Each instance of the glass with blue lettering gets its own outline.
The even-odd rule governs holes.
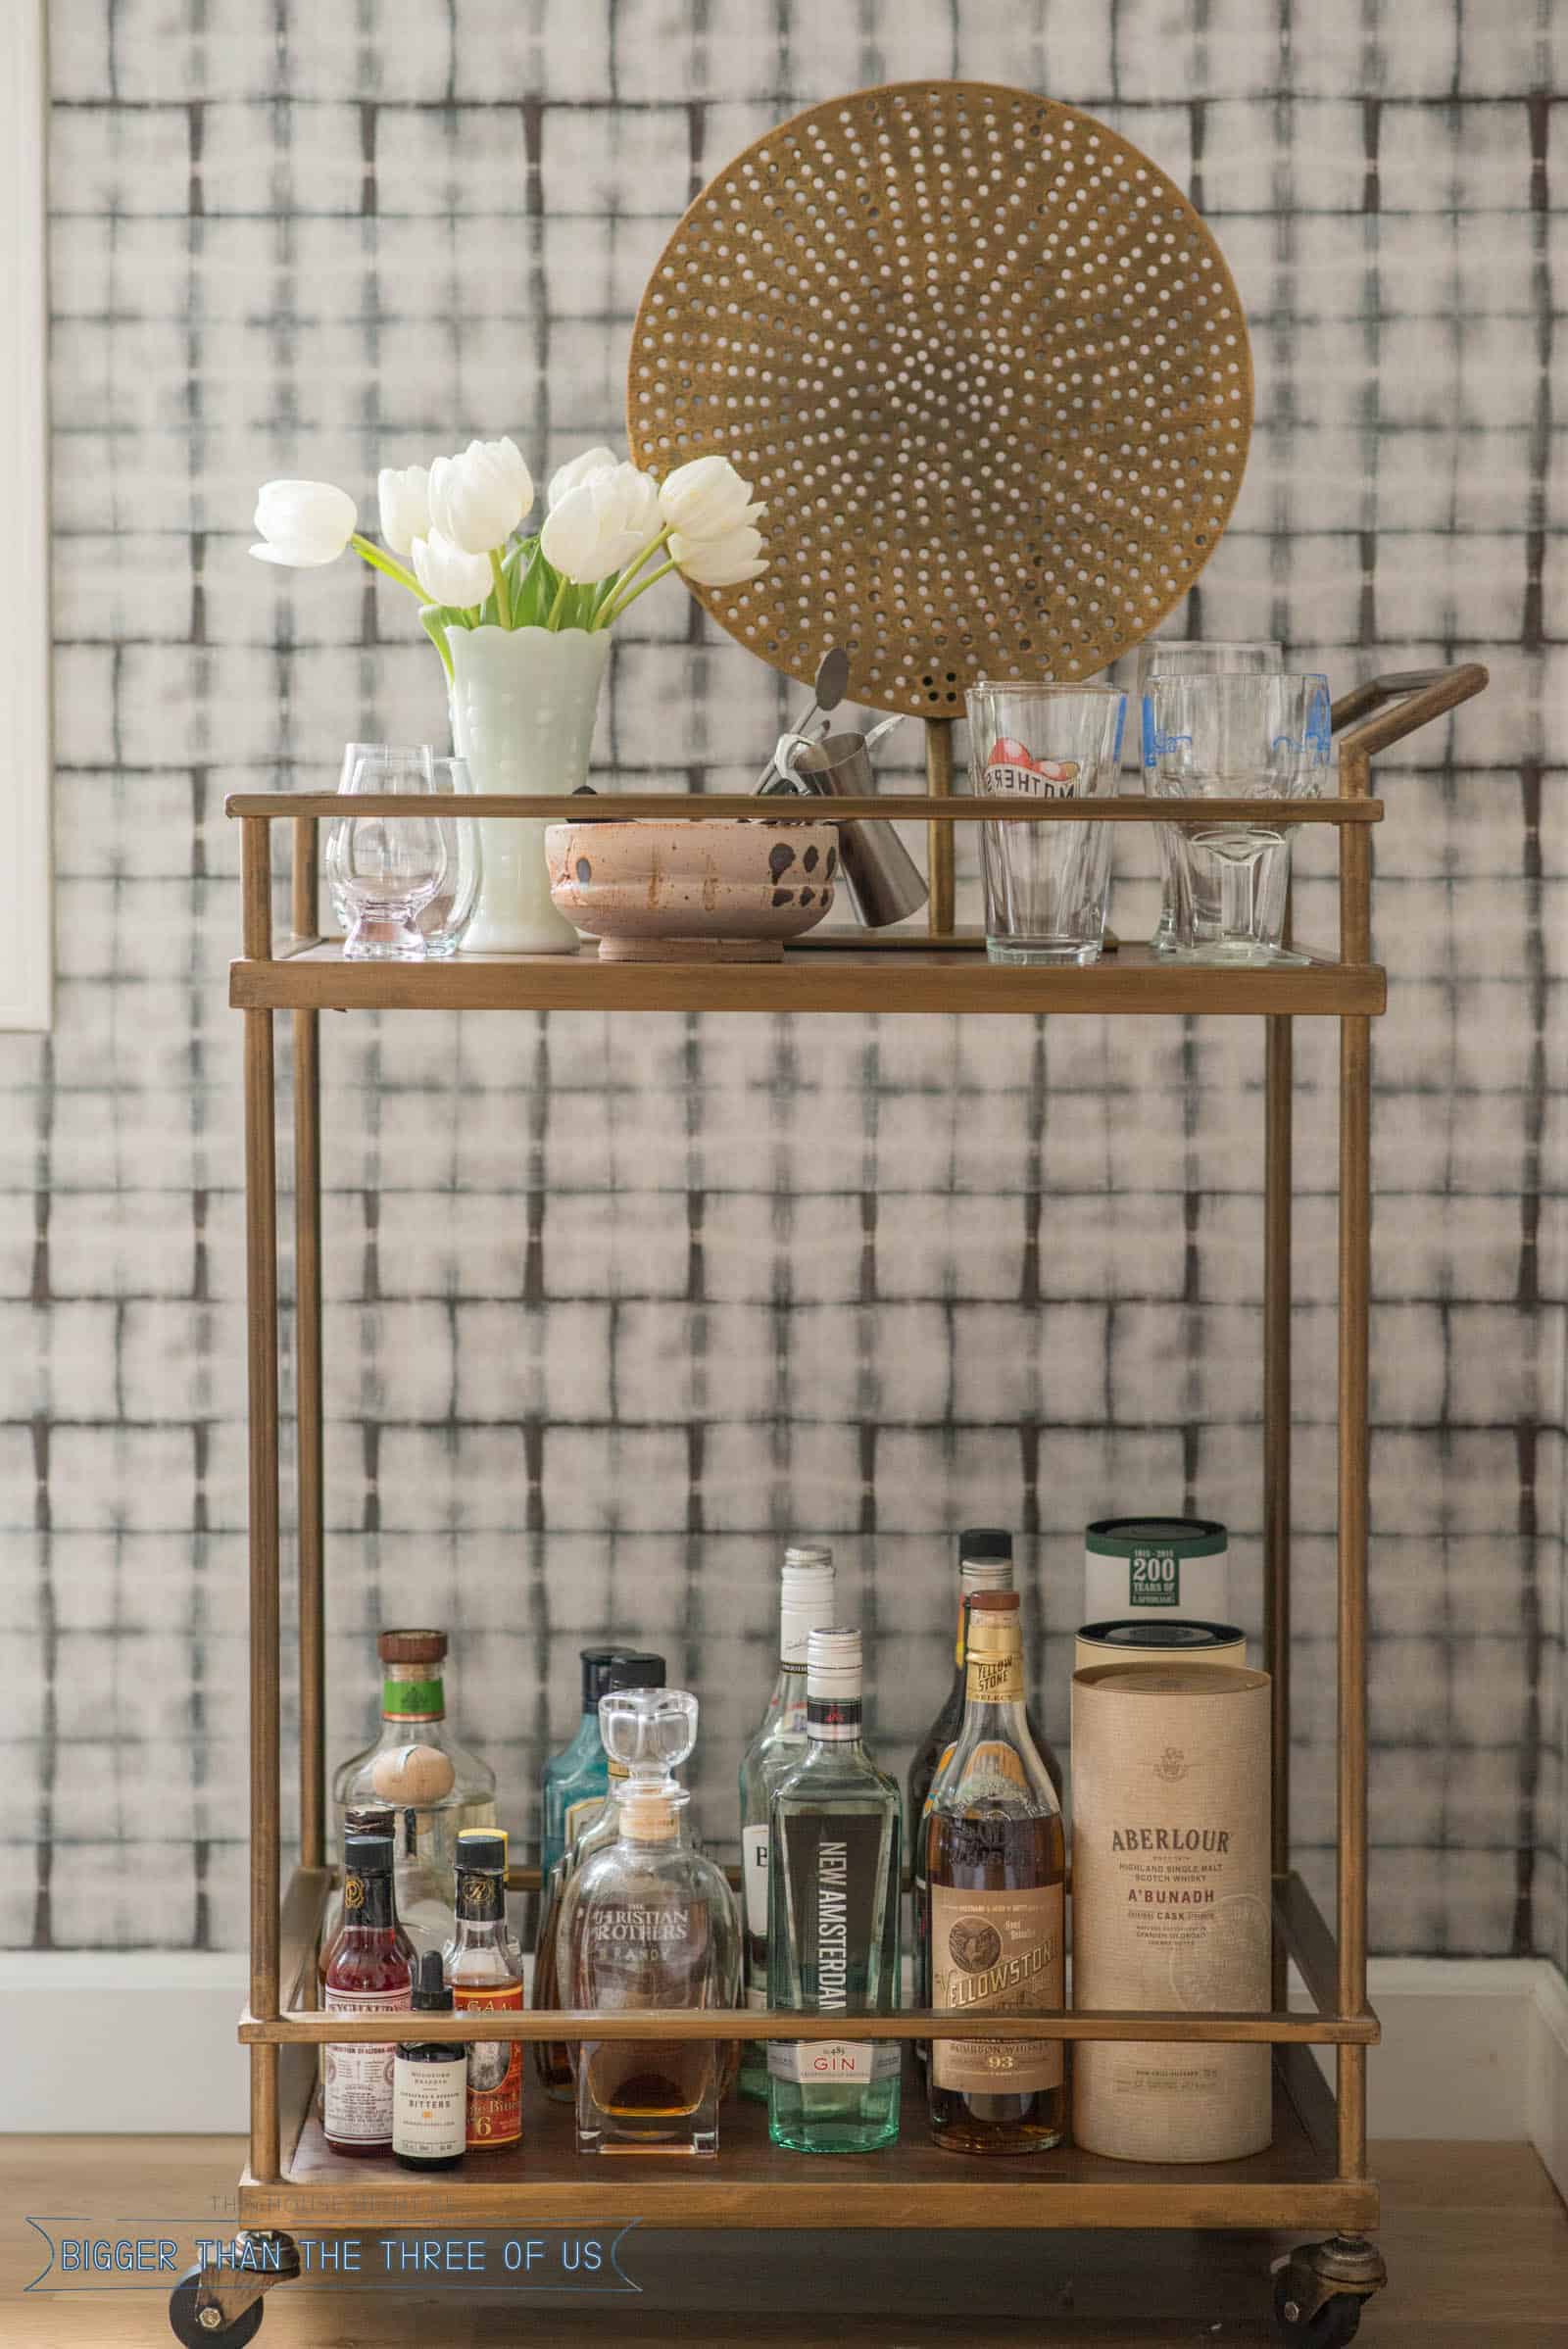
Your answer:
[[[1327,679],[1316,672],[1267,675],[1152,676],[1147,696],[1154,791],[1163,798],[1291,800],[1320,793],[1330,759],[1330,706]],[[1225,822],[1179,827],[1176,954],[1183,959],[1228,964],[1298,963],[1305,958],[1285,948],[1293,827]]]
[[[1110,857],[1110,827],[1105,823],[1013,820],[980,824],[987,951],[993,963],[1052,965],[1086,964],[1098,960],[1102,949]],[[972,790],[976,796],[1079,799],[1115,793],[1126,695],[1111,686],[981,681],[966,694]]]
[[[1276,640],[1185,640],[1165,637],[1148,639],[1138,648],[1136,689],[1140,714],[1143,789],[1152,795],[1155,790],[1152,738],[1152,723],[1148,688],[1154,675],[1253,674],[1279,673],[1283,667],[1283,647]],[[1151,944],[1156,953],[1171,954],[1176,948],[1178,832],[1174,826],[1156,826],[1161,881],[1161,914]]]

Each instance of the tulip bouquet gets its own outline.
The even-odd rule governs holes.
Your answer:
[[[676,569],[698,585],[742,584],[767,567],[758,524],[764,512],[727,458],[708,455],[683,465],[661,481],[599,446],[559,468],[550,481],[543,523],[535,535],[519,535],[536,500],[532,474],[512,439],[490,442],[472,441],[464,453],[377,475],[381,545],[359,533],[354,500],[331,484],[293,480],[270,481],[258,494],[256,558],[290,567],[318,567],[350,550],[416,596],[422,622],[452,675],[449,630],[483,627],[606,630],[648,589]]]

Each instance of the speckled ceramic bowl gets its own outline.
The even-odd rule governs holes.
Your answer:
[[[839,864],[837,828],[828,822],[727,819],[597,821],[552,824],[545,838],[553,903],[576,927],[599,940],[602,960],[778,959],[786,942],[812,928],[833,906]]]

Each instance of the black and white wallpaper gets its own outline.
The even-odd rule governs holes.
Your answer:
[[[1259,404],[1246,490],[1180,632],[1276,636],[1334,679],[1475,656],[1492,664],[1492,692],[1384,767],[1377,931],[1392,997],[1377,1038],[1373,1551],[1373,1946],[1453,1954],[1563,1949],[1564,962],[1568,814],[1561,744],[1564,457],[1548,382],[1563,240],[1562,35],[1534,0],[443,0],[437,1],[51,0],[58,1014],[50,1037],[1,1037],[0,1445],[12,1658],[0,1937],[17,1945],[236,1946],[245,1933],[245,1498],[239,1036],[224,982],[239,931],[228,789],[331,785],[346,738],[444,739],[439,666],[401,599],[357,569],[271,573],[247,558],[257,484],[298,473],[346,485],[372,525],[374,470],[510,431],[539,473],[619,429],[629,321],[648,270],[689,196],[741,146],[804,103],[877,79],[957,75],[1019,83],[1102,115],[1189,189],[1220,236],[1250,314]],[[378,1625],[448,1623],[454,1712],[501,1774],[504,1818],[526,1833],[539,1759],[573,1724],[578,1644],[614,1633],[660,1646],[704,1701],[697,1791],[710,1838],[731,1835],[733,1768],[771,1676],[776,1558],[786,1535],[829,1538],[872,1646],[876,1750],[900,1770],[949,1674],[955,1529],[973,1520],[1016,1527],[1044,1718],[1062,1742],[1086,1519],[1117,1509],[1196,1507],[1231,1525],[1234,1614],[1259,1629],[1261,1036],[1244,1023],[581,1017],[326,1021],[331,1748],[351,1751],[373,1713]],[[1314,1880],[1333,1872],[1333,1031],[1298,1034],[1297,1831]],[[708,627],[670,582],[619,627],[596,751],[598,777],[745,787],[798,695]],[[1152,917],[1148,842],[1126,839],[1111,918],[1134,935]],[[1311,851],[1297,926],[1330,935]]]

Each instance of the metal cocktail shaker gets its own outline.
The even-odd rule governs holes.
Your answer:
[[[858,820],[839,826],[841,867],[857,915],[865,927],[882,928],[906,918],[925,904],[929,889],[916,864],[891,823]],[[876,787],[865,735],[844,731],[810,743],[796,738],[780,751],[788,759],[787,773],[799,792],[823,796],[870,796]],[[789,787],[775,781],[774,791]]]

